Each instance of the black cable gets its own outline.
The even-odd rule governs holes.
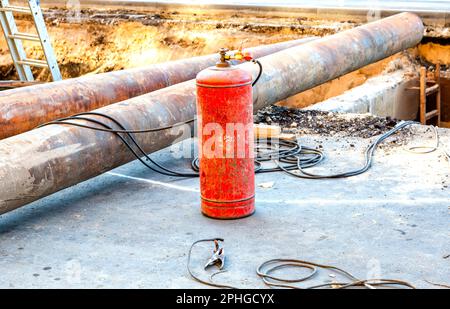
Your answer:
[[[371,279],[361,280],[343,269],[335,266],[320,264],[297,259],[273,259],[264,262],[257,267],[256,273],[263,281],[266,285],[272,288],[276,287],[280,288],[297,289],[316,289],[320,288],[343,289],[355,287],[360,287],[370,289],[376,289],[376,287],[400,286],[415,289],[413,285],[405,281],[394,279]],[[191,260],[193,248],[199,243],[207,242],[224,241],[222,238],[213,238],[211,239],[202,239],[194,242],[190,247],[187,258],[187,270],[190,276],[195,280],[203,284],[214,287],[220,288],[239,289],[231,285],[221,284],[213,282],[213,277],[227,271],[225,269],[209,275],[209,281],[204,280],[195,275],[191,268]],[[303,288],[294,284],[308,281],[319,273],[319,269],[325,269],[334,271],[342,275],[349,280],[346,282],[333,282],[310,286]],[[275,271],[286,268],[294,268],[309,269],[310,273],[302,277],[291,279],[273,275]]]
[[[328,175],[321,175],[315,174],[305,171],[305,169],[315,166],[324,160],[325,156],[321,150],[302,146],[297,141],[257,139],[256,146],[255,173],[265,173],[283,171],[295,177],[310,179],[316,179],[339,178],[350,177],[362,174],[368,170],[372,163],[374,153],[378,145],[394,133],[413,123],[410,121],[401,123],[394,128],[382,135],[369,145],[365,152],[365,163],[363,167],[358,169],[346,172]],[[156,172],[167,176],[184,177],[199,177],[199,159],[195,158],[190,164],[195,173],[185,173],[172,170],[163,166],[149,157],[136,140],[132,134],[157,132],[194,122],[194,118],[177,124],[167,126],[140,130],[128,130],[116,119],[108,115],[97,112],[85,112],[68,117],[59,119],[40,125],[39,127],[55,124],[65,124],[100,131],[112,133],[119,137],[124,144],[139,161],[152,170]],[[102,117],[111,121],[121,129],[114,129],[101,121],[81,116],[90,116],[88,115]],[[124,134],[138,150],[138,152],[150,162],[162,170],[158,170],[148,165],[126,140],[119,134]],[[261,62],[257,60],[253,60],[259,67],[259,71],[257,76],[251,86],[255,86],[261,77],[263,72],[263,68]],[[102,127],[95,127],[79,123],[69,122],[69,120],[82,120],[94,123]],[[263,168],[263,162],[271,161],[275,162],[276,166],[268,168]]]
[[[286,170],[294,170],[298,169],[297,164],[301,164],[302,168],[307,168],[319,164],[325,157],[321,151],[316,149],[302,146],[297,141],[293,141],[278,139],[257,139],[255,147],[256,152],[255,165],[255,173],[263,173],[276,172]],[[263,168],[263,163],[270,161],[278,161],[278,165],[274,167],[269,167]],[[199,159],[195,158],[192,162],[192,167],[197,173],[199,170]]]
[[[69,117],[58,119],[42,125],[40,127],[52,124],[66,124],[94,130],[113,133],[120,138],[123,143],[138,160],[150,169],[156,172],[167,176],[184,177],[198,177],[198,174],[192,173],[183,173],[171,170],[163,166],[149,157],[132,135],[133,133],[154,132],[161,130],[164,130],[178,126],[179,124],[176,125],[144,130],[126,130],[124,126],[118,121],[112,117],[105,114],[93,112],[87,112],[85,113],[80,113]],[[104,117],[116,123],[122,130],[114,130],[108,125],[98,120],[79,116],[81,115],[92,115]],[[150,166],[144,161],[141,158],[132,147],[124,138],[124,137],[119,134],[122,133],[129,137],[132,142],[138,149],[141,154],[149,161],[164,171],[160,171]],[[101,125],[103,128],[89,126],[78,123],[68,122],[66,120],[83,120]]]
[[[427,146],[423,145],[406,148],[406,152],[407,151],[414,154],[426,154],[434,152],[440,150],[449,163],[450,161],[450,155],[445,148],[444,145],[442,145],[437,127],[432,125],[431,127],[433,131],[434,135],[435,145],[433,146]]]
[[[187,270],[190,276],[195,280],[203,284],[219,288],[236,289],[236,287],[230,285],[218,284],[211,281],[209,282],[202,279],[201,279],[193,273],[190,267],[191,261],[192,251],[196,244],[204,242],[210,242],[219,241],[223,242],[225,240],[221,238],[214,238],[212,239],[204,239],[196,241],[192,244],[189,250],[187,260]],[[218,271],[220,272],[211,275],[210,280],[212,280],[212,277],[217,274],[225,272],[223,271]]]
[[[405,149],[407,151],[414,154],[426,154],[434,152],[438,150],[440,146],[440,139],[437,128],[436,126],[431,125],[434,135],[435,145],[433,146],[427,146],[423,145],[417,146],[413,146]]]
[[[329,287],[335,289],[344,289],[352,287],[362,287],[370,289],[375,289],[375,287],[383,287],[391,285],[409,287],[407,288],[415,289],[415,287],[409,283],[405,281],[393,279],[374,279],[362,280],[358,279],[353,275],[343,269],[333,266],[320,264],[296,259],[272,259],[261,264],[256,271],[257,275],[260,276],[265,284],[270,287],[275,287],[295,289],[301,289],[301,287],[291,284],[292,283],[297,283],[304,282],[315,276],[320,268],[325,269],[329,269],[337,272],[351,280],[348,282],[343,282],[339,283],[335,282],[306,287],[305,289],[313,289]],[[282,277],[272,275],[273,272],[283,268],[306,268],[312,270],[308,275],[298,278],[293,279],[281,278]]]
[[[198,174],[190,173],[184,173],[171,170],[163,166],[159,163],[150,158],[140,145],[138,143],[132,134],[137,133],[155,132],[172,128],[194,121],[195,120],[191,120],[170,126],[144,130],[126,130],[124,126],[118,121],[114,118],[108,115],[96,112],[86,112],[77,114],[69,118],[80,117],[77,115],[94,115],[104,117],[112,121],[119,126],[123,130],[114,130],[118,136],[121,132],[126,134],[132,141],[136,146],[143,156],[149,161],[165,172],[161,172],[151,168],[152,170],[164,175],[170,176],[189,177],[198,177]],[[131,149],[134,155],[139,159],[140,157]],[[174,174],[172,175],[168,173]],[[102,125],[105,126],[105,124]]]
[[[404,128],[414,123],[411,120],[406,122],[402,122],[392,129],[379,137],[369,145],[365,152],[365,163],[363,167],[352,171],[329,175],[321,175],[315,174],[305,171],[305,169],[315,166],[324,160],[325,157],[322,151],[312,148],[301,146],[298,141],[258,139],[256,145],[255,173],[264,173],[282,171],[299,178],[314,179],[339,178],[351,177],[362,174],[368,170],[372,164],[373,156],[377,146],[387,138]],[[178,124],[156,128],[141,130],[128,130],[116,119],[108,115],[96,112],[86,112],[77,114],[72,116],[55,120],[44,124],[38,127],[54,124],[63,124],[76,126],[84,128],[112,133],[119,137],[124,144],[139,161],[152,170],[156,172],[167,176],[182,177],[198,177],[199,167],[199,159],[195,158],[190,164],[195,173],[187,173],[175,171],[165,167],[149,157],[136,140],[132,134],[141,133],[148,133],[162,131],[192,122],[194,120],[189,120]],[[85,115],[92,115],[106,118],[116,124],[120,129],[114,129],[108,125],[98,120],[86,117],[81,117]],[[94,123],[102,127],[95,127],[78,123],[68,122],[68,120],[82,120]],[[263,168],[263,162],[274,161],[277,167]],[[141,156],[137,153],[121,134],[127,136],[138,150]],[[142,160],[142,156],[161,170],[155,169]]]
[[[95,112],[85,112],[68,117],[62,118],[40,125],[39,127],[56,124],[65,125],[70,125],[100,131],[112,133],[119,137],[125,145],[137,159],[147,167],[156,172],[167,176],[192,177],[198,177],[199,165],[199,161],[197,157],[192,161],[191,165],[195,173],[185,173],[174,171],[163,166],[148,156],[136,140],[132,134],[141,133],[147,133],[165,130],[191,122],[192,120],[169,126],[142,130],[128,130],[116,119],[106,114]],[[300,146],[297,141],[275,140],[266,140],[260,139],[257,143],[257,147],[258,154],[255,163],[255,172],[262,173],[296,169],[296,165],[298,161],[302,164],[303,168],[307,168],[319,163],[324,157],[320,151],[315,149]],[[262,162],[271,160],[275,158],[285,163],[281,168],[262,168]],[[108,125],[98,120],[90,118],[84,117],[90,115],[103,117],[115,123],[120,129],[114,129]],[[74,122],[70,122],[70,120],[82,120],[94,123],[102,127],[96,127]],[[126,140],[121,134],[127,136],[136,147],[141,154],[141,157]],[[162,170],[162,171],[157,170],[147,164],[141,158],[142,155],[150,162]],[[264,153],[260,150],[264,148],[271,147],[272,152],[268,153]],[[303,156],[296,160],[297,156]]]
[[[297,166],[298,170],[301,174],[293,172],[287,169],[283,168],[283,165],[278,165],[282,170],[291,175],[296,177],[310,179],[322,179],[343,178],[356,176],[361,174],[367,171],[371,167],[373,160],[373,156],[375,151],[380,143],[381,143],[389,137],[408,126],[416,123],[412,121],[403,121],[396,125],[394,128],[380,136],[367,147],[365,153],[365,162],[364,166],[358,169],[340,173],[327,175],[322,175],[306,172],[299,159],[297,162]]]
[[[259,67],[259,72],[255,80],[253,81],[252,86],[253,87],[255,86],[261,77],[263,72],[263,68],[261,62],[258,60],[252,60],[252,62],[257,64]]]
[[[196,119],[191,119],[172,125],[161,127],[147,129],[139,130],[130,130],[124,129],[120,130],[112,129],[106,129],[98,128],[80,124],[66,123],[67,124],[71,124],[75,126],[96,130],[105,132],[116,133],[124,133],[131,134],[146,133],[157,132],[173,128],[194,122]],[[94,112],[85,112],[83,113],[75,114],[75,115],[67,117],[54,120],[37,126],[37,128],[54,124],[61,124],[60,121],[65,120],[69,120],[74,117],[84,115],[94,115],[104,117],[114,122],[121,127],[123,127],[119,122],[110,116],[102,113]]]

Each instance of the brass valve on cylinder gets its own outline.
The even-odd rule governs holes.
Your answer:
[[[220,61],[216,64],[219,67],[229,67],[230,65],[229,61],[233,60],[240,61],[252,61],[253,57],[250,52],[246,51],[243,51],[240,49],[236,51],[232,54],[229,54],[229,49],[225,48],[221,48],[219,52],[220,57]]]

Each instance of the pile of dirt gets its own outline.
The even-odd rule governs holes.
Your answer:
[[[345,136],[368,138],[382,134],[393,128],[397,123],[397,121],[388,117],[384,118],[371,115],[364,115],[344,114],[311,110],[290,109],[285,107],[272,105],[257,112],[255,116],[255,123],[274,125],[279,125],[284,128],[284,131],[297,134],[318,134],[332,136],[338,135]]]
[[[78,13],[61,9],[47,9],[45,15],[49,34],[64,79],[77,77],[83,75],[100,73],[143,66],[158,63],[214,53],[221,47],[232,49],[269,44],[296,39],[312,34],[326,34],[333,33],[341,28],[321,31],[317,33],[318,25],[291,31],[288,21],[279,27],[272,27],[269,21],[263,19],[251,20],[229,16],[200,18],[197,13],[184,15],[166,11],[144,12],[117,10],[82,10]],[[0,80],[18,80],[5,39],[1,35],[0,40]],[[38,42],[24,42],[24,48],[29,58],[43,59],[43,52]],[[35,33],[34,26],[29,16],[17,16],[17,24],[20,32]],[[47,69],[33,68],[35,79],[42,81],[50,81],[51,77]],[[261,26],[261,31],[254,31],[254,27],[248,27],[249,23]],[[264,21],[269,24],[265,26],[259,23]],[[351,25],[345,25],[341,27],[351,27]]]
[[[290,32],[305,35],[317,35],[321,36],[336,33],[361,24],[353,21],[335,21],[323,20],[315,18],[299,18],[294,16],[282,17],[271,14],[236,14],[231,11],[223,11],[217,12],[213,10],[201,9],[183,11],[168,9],[135,10],[97,9],[82,9],[75,13],[71,10],[63,9],[54,7],[45,10],[45,16],[46,20],[54,25],[61,23],[74,23],[112,25],[116,25],[124,21],[137,21],[145,25],[157,26],[162,25],[170,25],[175,26],[182,24],[187,27],[193,27],[197,29],[210,30],[225,28],[254,33],[285,33]]]
[[[217,52],[219,46],[231,49],[269,44],[311,36],[325,36],[358,26],[367,21],[343,19],[333,16],[290,12],[241,10],[211,10],[207,7],[191,9],[187,8],[156,7],[150,6],[146,9],[129,6],[125,9],[99,8],[80,8],[79,3],[67,4],[62,7],[52,7],[44,9],[44,14],[50,36],[62,74],[65,79],[87,74],[93,74],[131,68]],[[0,36],[0,80],[18,79],[4,37]],[[335,94],[333,90],[327,87],[315,89],[303,95],[300,100],[295,100],[288,105],[300,107],[296,102],[308,105]],[[25,42],[24,45],[28,58],[43,59],[43,53],[38,42]],[[35,29],[30,16],[18,15],[16,19],[20,32],[33,33]],[[48,70],[40,68],[32,68],[37,81],[51,81]],[[348,88],[363,83],[367,76],[361,70],[355,78],[347,78]],[[440,33],[449,30],[444,27]],[[312,97],[305,101],[304,97]],[[344,83],[340,80],[336,83]]]

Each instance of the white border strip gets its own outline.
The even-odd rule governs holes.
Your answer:
[[[148,183],[154,185],[156,185],[164,187],[181,191],[192,192],[200,193],[199,189],[181,186],[164,182],[157,181],[148,179],[130,176],[117,173],[113,172],[107,172],[106,174],[123,178],[139,181]]]

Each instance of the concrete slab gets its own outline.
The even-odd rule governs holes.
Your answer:
[[[369,78],[364,84],[349,90],[340,95],[310,106],[305,108],[307,110],[313,110],[328,111],[344,113],[361,113],[359,114],[369,113],[377,116],[386,117],[388,116],[396,119],[411,120],[416,119],[419,102],[419,98],[416,91],[408,90],[407,87],[416,86],[417,80],[407,75],[405,70],[400,70],[392,73],[384,74]]]
[[[297,179],[282,173],[257,175],[257,184],[274,181],[273,188],[257,188],[257,212],[253,217],[235,221],[218,221],[202,216],[199,211],[198,179],[179,179],[158,175],[135,162],[38,201],[11,213],[0,216],[0,288],[204,288],[186,273],[186,260],[189,247],[195,240],[213,237],[224,237],[228,272],[217,277],[217,281],[247,288],[265,287],[255,273],[256,267],[265,260],[275,258],[295,258],[339,266],[362,278],[384,277],[406,280],[421,288],[433,287],[424,280],[449,284],[450,273],[449,184],[450,165],[439,152],[423,155],[412,154],[404,150],[403,140],[415,144],[433,143],[431,131],[426,127],[418,127],[414,136],[403,138],[395,137],[377,151],[373,168],[363,175],[347,179],[325,180],[311,180]],[[354,138],[311,136],[301,136],[301,143],[312,146],[322,144],[329,158],[313,171],[324,173],[334,170],[344,170],[362,164],[362,152],[369,140]],[[211,252],[211,245],[200,245],[194,252],[193,267],[198,274]],[[167,150],[154,155],[160,161],[174,168],[188,168],[188,160],[174,160]],[[450,130],[440,130],[442,143],[450,147]],[[310,283],[323,282],[331,279],[326,272]]]

